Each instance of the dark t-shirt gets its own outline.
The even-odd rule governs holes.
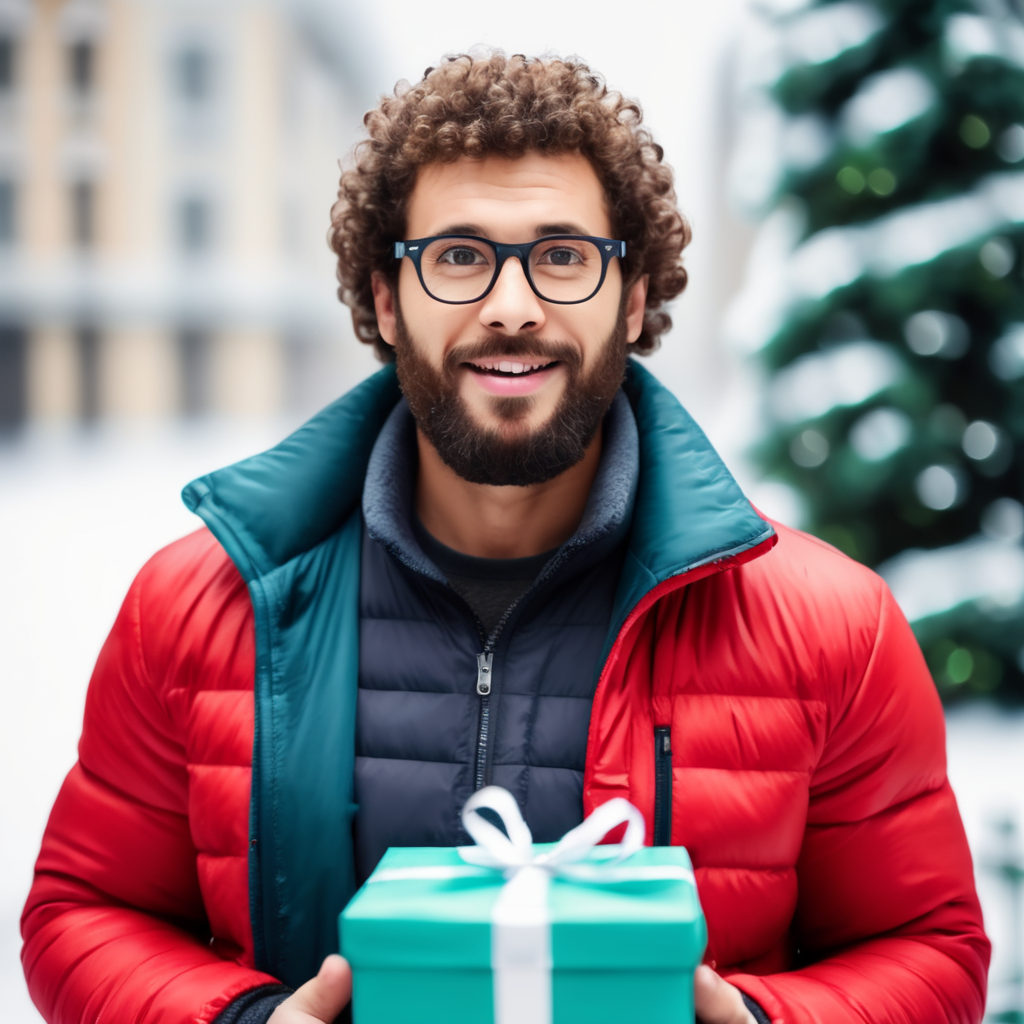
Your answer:
[[[467,602],[481,624],[485,637],[490,636],[505,614],[525,593],[547,563],[556,553],[556,549],[534,556],[511,559],[493,559],[470,556],[454,550],[441,543],[426,530],[418,516],[414,516],[412,525],[416,539],[425,554],[445,576],[453,589]]]

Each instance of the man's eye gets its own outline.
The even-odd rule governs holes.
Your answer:
[[[541,255],[541,261],[548,264],[558,266],[570,266],[579,264],[583,262],[581,254],[572,248],[564,247],[559,247],[547,250]]]
[[[457,266],[470,266],[485,263],[486,259],[479,251],[465,246],[458,246],[447,249],[437,257],[437,262]]]

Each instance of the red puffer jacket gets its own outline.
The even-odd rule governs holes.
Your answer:
[[[672,841],[690,848],[709,927],[708,959],[784,1024],[977,1022],[981,1020],[988,955],[965,837],[946,777],[942,715],[932,683],[910,630],[881,580],[825,545],[780,526],[778,545],[706,567],[707,575],[663,582],[635,608],[606,665],[594,701],[584,794],[587,811],[614,795],[625,795],[654,820],[653,729],[669,727],[672,747]],[[243,579],[208,532],[201,531],[164,549],[139,573],[101,655],[89,691],[79,757],[53,809],[23,920],[24,964],[34,1002],[51,1022],[209,1022],[240,992],[272,980],[254,969],[247,872],[254,663],[253,612]]]

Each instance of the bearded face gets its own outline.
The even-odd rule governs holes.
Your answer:
[[[395,258],[394,276],[374,275],[373,294],[381,336],[394,348],[399,381],[424,441],[455,474],[473,485],[531,488],[593,463],[596,471],[600,424],[624,377],[628,345],[642,334],[647,278],[626,279],[623,253],[614,251],[615,228],[604,185],[583,153],[529,153],[516,157],[461,158],[422,166],[408,200],[403,233],[410,248]],[[588,298],[552,298],[551,287],[565,287],[596,269],[602,272]],[[521,246],[532,243],[528,252],[499,257],[495,246]],[[611,243],[595,252],[582,245],[544,245],[546,241]],[[451,293],[456,284],[470,289],[479,298]]]
[[[550,480],[581,461],[624,378],[627,354],[627,329],[624,306],[620,307],[613,331],[596,352],[592,367],[585,369],[579,348],[564,342],[546,341],[528,334],[484,336],[478,341],[457,346],[447,352],[440,368],[434,367],[410,333],[399,308],[396,312],[395,350],[398,380],[419,428],[449,468],[471,483],[495,486],[528,486]],[[460,377],[467,373],[512,377],[511,371],[499,368],[513,360],[528,368],[516,374],[542,373],[559,364],[565,372],[564,390],[551,415],[540,424],[530,422],[535,399],[532,395],[490,395],[488,401],[492,424],[481,424],[460,392]]]

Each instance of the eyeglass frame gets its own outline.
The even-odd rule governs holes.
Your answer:
[[[535,295],[543,301],[561,305],[578,304],[591,300],[602,289],[610,260],[615,257],[624,259],[627,245],[624,241],[592,236],[567,234],[547,235],[530,242],[514,244],[498,243],[485,237],[462,234],[444,234],[418,239],[393,242],[393,257],[398,260],[407,256],[415,266],[420,283],[425,293],[435,301],[447,304],[472,304],[483,300],[493,289],[507,260],[514,257],[519,259],[525,277]],[[436,241],[450,238],[482,242],[494,250],[496,258],[495,269],[490,283],[478,298],[464,300],[449,300],[439,298],[430,291],[425,282],[421,266],[421,258],[428,245]],[[584,298],[575,300],[560,300],[550,299],[541,294],[534,281],[529,268],[529,255],[537,244],[560,240],[571,241],[585,241],[595,244],[602,258],[602,265],[600,277],[594,290]]]

